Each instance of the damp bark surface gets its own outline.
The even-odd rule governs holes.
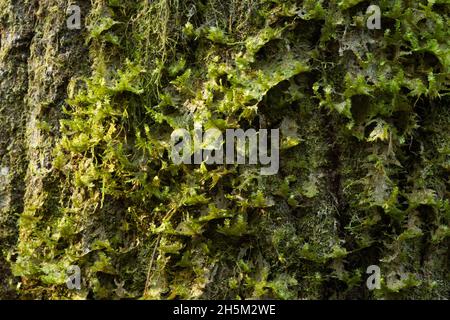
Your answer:
[[[61,0],[0,0],[0,299],[420,299],[449,299],[450,286],[450,108],[449,4],[445,0],[392,1],[308,0],[303,1],[235,0],[73,1],[80,14],[80,28],[69,27],[78,11]],[[201,123],[203,130],[212,129],[280,129],[280,166],[277,174],[263,176],[259,164],[174,164],[171,158],[171,133],[178,128],[194,133],[194,123]],[[380,6],[382,28],[373,30],[366,25],[369,5]],[[69,290],[66,281],[71,265],[81,269],[81,290]],[[380,267],[380,287],[370,291],[366,284],[368,266]]]

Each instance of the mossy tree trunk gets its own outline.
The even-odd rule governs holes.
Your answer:
[[[188,298],[369,299],[384,298],[449,299],[450,191],[449,6],[445,0],[424,1],[285,0],[235,0],[73,1],[81,10],[81,30],[71,30],[66,26],[68,2],[61,0],[0,1],[0,298]],[[273,176],[261,176],[256,165],[174,165],[170,158],[170,134],[177,128],[193,129],[194,120],[209,128],[281,128],[280,172]],[[73,264],[82,269],[82,290],[68,290],[65,271]],[[366,286],[366,268],[377,264],[381,271],[381,288],[370,292]],[[368,30],[366,9],[375,3],[382,11],[381,30]]]

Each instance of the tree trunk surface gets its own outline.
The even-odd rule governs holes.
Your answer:
[[[275,1],[263,0],[155,0],[151,1],[77,0],[70,9],[64,0],[0,0],[0,299],[106,299],[129,298],[162,299],[448,299],[450,295],[450,96],[449,5],[445,0],[426,1],[298,0]],[[262,164],[174,164],[171,135],[178,128],[193,133],[196,122],[206,129],[280,129],[279,171],[272,175],[261,175]],[[72,266],[80,267],[81,289],[75,290],[66,284]],[[376,19],[376,11],[367,10],[373,4],[381,9],[380,29],[369,29],[370,19]],[[370,266],[379,271],[379,283],[374,290],[367,285],[378,273],[372,274]],[[80,27],[73,26],[80,12]]]

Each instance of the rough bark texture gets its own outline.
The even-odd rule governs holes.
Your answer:
[[[265,298],[288,299],[449,299],[450,286],[450,212],[449,5],[447,0],[330,0],[231,0],[75,1],[81,9],[82,30],[70,30],[66,26],[68,1],[58,0],[0,0],[0,298],[76,298],[217,299]],[[257,165],[174,165],[170,157],[170,134],[177,128],[193,129],[194,121],[203,123],[203,128],[281,128],[280,172],[273,176],[261,176]],[[368,30],[366,10],[372,3],[382,8],[382,30]],[[66,285],[67,268],[77,264],[82,270],[82,290],[69,290]],[[366,286],[366,268],[377,264],[381,270],[381,288],[370,292]]]

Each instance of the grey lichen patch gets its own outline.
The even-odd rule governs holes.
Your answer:
[[[9,167],[1,167],[0,170],[0,210],[4,209],[10,206],[10,195],[7,193],[6,186],[9,185]]]

